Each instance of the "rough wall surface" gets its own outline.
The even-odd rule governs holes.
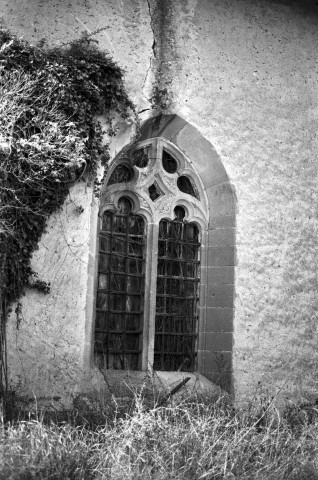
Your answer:
[[[126,84],[132,99],[139,107],[148,108],[148,103],[142,91],[147,80],[147,74],[152,54],[152,31],[150,26],[147,0],[71,0],[66,2],[62,0],[49,1],[37,0],[15,0],[5,1],[1,0],[0,17],[3,25],[27,39],[32,43],[44,38],[51,45],[66,43],[78,38],[84,33],[96,33],[93,38],[98,40],[100,48],[108,51],[113,58],[125,72]]]
[[[317,171],[316,162],[318,110],[317,92],[318,74],[316,58],[318,43],[318,13],[306,3],[291,2],[239,0],[182,0],[171,2],[167,0],[90,1],[78,0],[47,2],[39,1],[1,1],[1,13],[6,25],[31,40],[46,37],[51,44],[69,41],[84,31],[106,28],[97,35],[101,47],[107,49],[125,70],[128,90],[140,110],[148,109],[152,81],[163,92],[161,100],[169,109],[197,127],[215,147],[236,190],[238,203],[237,224],[236,294],[234,328],[234,383],[237,399],[243,399],[259,391],[288,396],[310,395],[316,392],[317,336]],[[28,355],[38,356],[32,350],[33,325],[41,313],[60,340],[59,327],[66,305],[55,310],[53,297],[40,300],[30,296],[25,309],[26,322],[17,333],[20,347],[28,350]],[[85,307],[73,295],[80,270],[70,270],[64,281],[60,280],[58,268],[48,259],[44,266],[59,283],[58,288],[72,297],[72,312]],[[68,347],[64,338],[64,352],[79,348],[80,333],[74,345]],[[47,252],[48,244],[44,242],[37,255],[38,259]],[[51,219],[53,237],[60,235],[57,222],[54,227]],[[83,314],[79,329],[83,332],[85,320]],[[43,307],[42,302],[53,302],[49,309]],[[49,240],[63,244],[61,237]],[[67,313],[67,323],[74,319]],[[74,325],[67,334],[74,335]],[[57,348],[51,350],[53,359]],[[89,210],[82,218],[89,218]]]
[[[85,373],[84,356],[86,333],[86,307],[88,275],[91,260],[88,247],[91,236],[90,214],[95,202],[91,189],[82,182],[74,187],[65,203],[62,211],[58,212],[49,219],[46,230],[39,244],[39,248],[33,258],[33,267],[41,279],[51,283],[51,291],[48,295],[29,290],[26,296],[22,298],[22,319],[18,326],[13,314],[8,323],[8,359],[11,381],[20,394],[36,395],[42,397],[64,397],[77,394],[80,388],[80,383]],[[84,208],[84,213],[80,213],[79,207]]]
[[[165,40],[174,44],[174,55],[177,60],[172,77],[168,73],[167,86],[170,91],[174,111],[197,127],[216,148],[222,160],[238,198],[236,292],[234,330],[234,382],[237,399],[261,391],[273,394],[279,392],[283,397],[315,394],[317,378],[317,188],[317,121],[318,117],[317,86],[318,11],[298,7],[296,3],[233,1],[188,1],[175,3],[174,14],[170,16],[175,36]]]

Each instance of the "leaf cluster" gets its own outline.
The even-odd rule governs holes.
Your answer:
[[[123,80],[123,72],[105,52],[100,51],[88,36],[62,47],[49,48],[44,42],[34,46],[3,29],[0,33],[0,253],[0,301],[7,307],[21,296],[26,286],[38,286],[39,280],[35,281],[30,261],[33,253],[44,230],[47,218],[62,205],[71,187],[75,182],[85,179],[94,180],[98,161],[106,163],[108,159],[108,148],[104,145],[101,127],[96,118],[102,114],[110,117],[115,112],[125,118],[134,112],[134,107],[125,90]],[[48,291],[49,286],[42,283],[41,291]]]

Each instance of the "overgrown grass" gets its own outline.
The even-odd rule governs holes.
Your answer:
[[[296,407],[292,413],[282,418],[273,406],[264,409],[235,410],[221,399],[210,401],[189,401],[148,409],[140,397],[136,397],[135,406],[125,415],[117,410],[102,417],[98,414],[99,421],[104,420],[97,428],[89,428],[90,422],[83,421],[84,425],[75,427],[74,422],[48,423],[43,419],[22,421],[2,427],[0,451],[0,479],[86,479],[102,479],[123,480],[127,479],[184,480],[250,479],[267,480],[287,479],[292,480],[318,480],[318,423]]]

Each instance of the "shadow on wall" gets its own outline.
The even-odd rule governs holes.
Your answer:
[[[314,0],[261,0],[260,4],[271,5],[280,5],[288,7],[290,9],[300,13],[318,17],[318,2]],[[250,0],[251,4],[255,4],[254,0]]]

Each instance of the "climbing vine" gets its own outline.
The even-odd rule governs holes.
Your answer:
[[[6,317],[12,303],[20,298],[26,287],[33,287],[47,293],[50,285],[42,281],[31,268],[31,257],[45,228],[47,218],[62,205],[72,185],[78,181],[94,182],[98,161],[108,162],[108,149],[103,144],[102,131],[96,116],[101,114],[111,116],[115,112],[125,118],[134,114],[134,107],[125,90],[122,71],[106,53],[100,51],[91,37],[86,36],[63,47],[50,48],[43,42],[35,46],[3,30],[0,34],[0,250],[0,294],[2,337]]]

